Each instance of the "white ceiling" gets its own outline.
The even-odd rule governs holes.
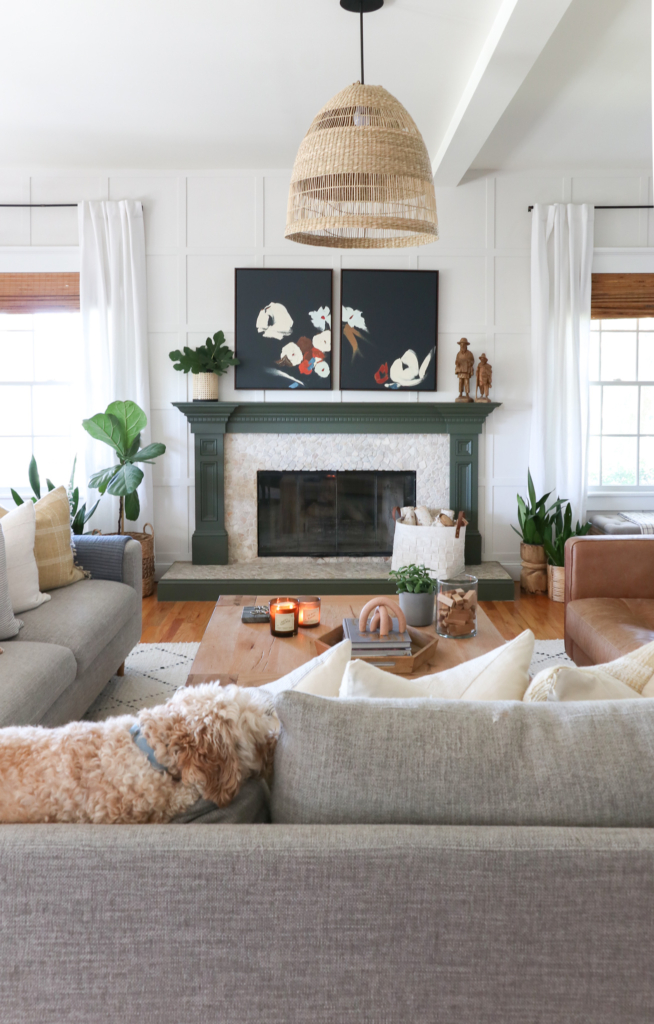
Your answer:
[[[0,56],[0,166],[30,168],[156,168],[291,167],[299,143],[316,112],[339,90],[359,78],[358,19],[340,8],[338,0],[53,0],[25,0],[3,5]],[[476,168],[608,167],[643,166],[651,162],[649,27],[650,0],[575,0],[475,161]],[[382,84],[403,102],[416,121],[433,156],[440,145],[503,0],[387,0],[382,10],[366,17],[366,81]]]

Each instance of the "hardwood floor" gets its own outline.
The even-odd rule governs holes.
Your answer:
[[[564,635],[564,604],[551,602],[546,596],[522,594],[516,583],[516,599],[512,602],[481,602],[481,606],[505,639],[512,639],[528,627],[533,631],[537,639],[562,639]],[[214,608],[214,602],[158,602],[155,591],[154,596],[143,599],[143,627],[141,643],[192,642],[201,640]]]

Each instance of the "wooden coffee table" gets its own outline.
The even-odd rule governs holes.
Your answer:
[[[222,684],[237,683],[242,686],[257,686],[278,679],[317,655],[315,640],[340,624],[345,617],[358,617],[361,609],[371,599],[370,595],[326,597],[322,599],[321,626],[311,629],[300,629],[298,635],[292,638],[273,638],[268,624],[242,624],[241,619],[242,607],[246,605],[268,604],[269,597],[239,596],[221,596],[216,605],[187,680],[187,685],[198,685],[205,682],[218,681]],[[504,639],[483,611],[478,607],[478,632],[476,637],[462,640],[440,638],[432,661],[405,678],[413,678],[450,668],[488,652],[505,643]],[[436,634],[433,626],[423,627],[424,632]]]

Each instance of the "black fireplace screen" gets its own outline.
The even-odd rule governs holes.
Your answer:
[[[392,554],[394,525],[391,513],[393,506],[415,505],[416,472],[288,472],[258,471],[257,476],[258,498],[258,555],[263,556],[363,556]]]

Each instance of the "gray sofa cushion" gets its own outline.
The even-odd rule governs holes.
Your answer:
[[[654,827],[654,788],[651,775],[654,762],[654,700],[527,704],[516,702],[465,702],[422,699],[400,700],[337,700],[288,691],[279,695],[274,702],[283,727],[275,753],[272,823],[607,826]]]
[[[220,808],[214,803],[205,799],[201,799],[189,809],[173,818],[170,824],[264,824],[270,821],[269,801],[270,795],[267,784],[261,779],[251,779],[246,781],[233,801],[226,808]]]
[[[76,677],[77,666],[71,650],[58,645],[27,642],[11,642],[3,645],[4,651],[0,656],[0,727],[39,724],[43,715]]]
[[[72,650],[80,672],[84,671],[126,623],[134,617],[140,618],[140,596],[129,586],[122,583],[99,580],[83,580],[71,586],[52,591],[50,601],[36,609],[22,615],[24,626],[14,643],[29,641],[60,644]]]
[[[0,640],[11,638],[17,634],[22,625],[21,621],[15,618],[9,594],[4,535],[0,524]]]

